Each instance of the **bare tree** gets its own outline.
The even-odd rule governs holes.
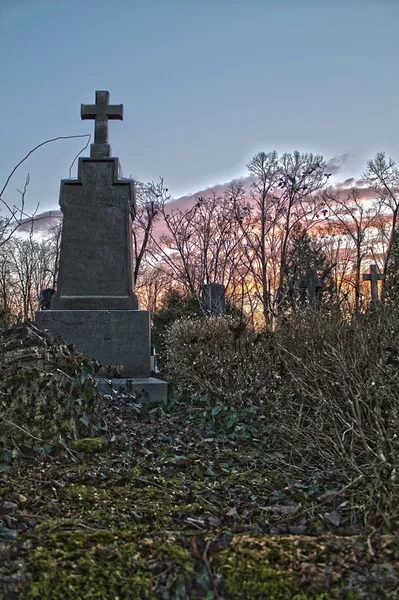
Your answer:
[[[347,279],[354,286],[355,298],[354,309],[357,314],[360,309],[361,287],[361,268],[363,259],[370,254],[370,247],[372,243],[373,232],[378,224],[381,213],[381,202],[363,202],[359,190],[353,189],[345,198],[341,199],[341,193],[330,188],[322,192],[322,197],[328,210],[325,214],[330,218],[327,228],[329,235],[343,236],[348,238],[351,244],[347,245],[344,259],[348,266],[349,255],[353,255],[352,263],[354,267],[351,271],[355,273],[341,272],[341,280]],[[341,262],[341,257],[336,258]]]
[[[157,268],[169,273],[173,273],[174,279],[192,295],[199,298],[203,284],[215,282],[223,283],[227,289],[231,286],[237,291],[237,281],[242,279],[242,274],[238,268],[238,253],[244,233],[236,229],[234,206],[241,201],[244,192],[241,184],[236,182],[229,186],[223,195],[212,194],[207,197],[199,197],[191,209],[170,211],[168,203],[163,202],[160,209],[168,232],[159,238],[152,237],[151,251],[154,263],[158,263]]]
[[[174,286],[172,273],[168,273],[167,269],[160,269],[154,266],[150,259],[145,258],[141,264],[140,275],[135,290],[138,297],[140,306],[153,313],[157,312],[161,305],[166,292]]]
[[[138,281],[140,271],[148,249],[148,245],[151,239],[154,223],[159,216],[160,210],[163,205],[170,197],[168,192],[168,188],[165,187],[163,178],[160,178],[158,182],[143,183],[135,179],[136,205],[135,214],[133,215],[133,227],[132,231],[135,263],[134,268],[134,284]]]
[[[255,292],[261,303],[265,322],[271,324],[283,305],[285,291],[288,274],[288,265],[287,261],[289,242],[299,224],[303,230],[308,230],[318,218],[317,211],[321,204],[320,197],[315,193],[324,186],[329,176],[324,173],[326,165],[322,157],[296,152],[279,157],[276,151],[268,153],[261,152],[255,155],[247,167],[252,181],[249,200],[236,206],[236,220],[244,235],[245,242],[243,247],[249,269],[253,279]]]
[[[365,179],[373,188],[382,205],[390,213],[390,220],[388,228],[387,240],[387,244],[383,266],[383,272],[385,277],[390,264],[393,248],[398,231],[399,199],[399,170],[395,162],[392,158],[387,158],[384,152],[378,152],[374,158],[367,163],[367,168],[364,174]],[[385,297],[385,292],[386,286],[383,280],[382,291],[382,296]]]
[[[41,290],[53,286],[56,268],[56,258],[57,254],[55,250],[54,238],[35,240],[32,231],[26,239],[19,237],[15,237],[2,247],[5,258],[4,262],[0,268],[4,269],[7,275],[7,285],[8,291],[3,290],[3,297],[8,297],[8,305],[10,309],[18,314],[21,319],[33,319],[35,310],[38,309]]]

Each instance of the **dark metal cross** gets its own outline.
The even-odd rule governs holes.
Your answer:
[[[378,287],[378,280],[385,280],[385,275],[377,273],[377,265],[373,264],[370,267],[370,274],[363,274],[363,281],[371,281],[371,306],[374,310],[376,308],[379,300]]]
[[[123,105],[109,105],[110,95],[108,91],[96,91],[96,103],[92,105],[81,104],[81,116],[82,120],[95,119],[95,125],[94,144],[91,145],[91,157],[110,157],[110,152],[109,141],[108,120],[123,120]]]

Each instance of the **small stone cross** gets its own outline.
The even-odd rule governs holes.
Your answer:
[[[92,105],[81,104],[81,120],[95,119],[95,125],[94,144],[91,145],[91,151],[90,156],[93,158],[106,158],[111,156],[111,150],[109,143],[108,120],[123,120],[123,105],[109,105],[110,95],[108,91],[96,91],[96,103]]]
[[[378,287],[378,280],[385,280],[385,275],[377,273],[377,265],[373,264],[370,267],[370,273],[363,274],[363,281],[371,281],[371,306],[374,310],[376,308],[379,300]]]

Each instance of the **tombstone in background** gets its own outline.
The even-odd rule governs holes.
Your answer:
[[[63,215],[63,223],[57,291],[51,299],[50,310],[36,312],[35,322],[38,327],[60,335],[65,342],[73,345],[84,354],[97,360],[104,365],[122,365],[121,377],[135,379],[140,389],[152,399],[166,399],[166,383],[151,377],[150,346],[150,315],[148,311],[139,310],[137,297],[134,292],[133,276],[132,219],[135,207],[134,184],[132,180],[121,179],[119,159],[111,156],[111,148],[108,142],[108,119],[123,119],[123,105],[109,105],[109,93],[105,91],[96,91],[96,105],[81,105],[81,119],[95,119],[95,134],[89,157],[79,157],[77,180],[61,180],[60,204]]]
[[[204,313],[212,315],[222,315],[226,314],[225,292],[225,288],[223,284],[213,283],[203,285],[202,290],[202,298]]]
[[[371,308],[376,309],[379,301],[378,284],[378,280],[385,280],[385,275],[378,273],[376,264],[370,264],[370,274],[363,274],[363,281],[370,281],[371,287]]]
[[[51,299],[55,292],[55,289],[51,288],[41,289],[39,301],[40,310],[46,310],[50,309],[51,301]]]
[[[301,279],[298,284],[298,287],[300,295],[300,304],[305,305],[307,300],[309,305],[316,305],[320,303],[321,298],[321,294],[324,287],[324,283],[321,279],[317,278],[317,275],[314,269],[309,269],[305,278]]]

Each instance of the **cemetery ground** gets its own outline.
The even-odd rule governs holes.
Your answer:
[[[172,390],[167,405],[136,405],[133,398],[112,389],[106,397],[98,396],[93,377],[99,365],[26,322],[0,332],[0,436],[0,597],[35,599],[224,599],[314,600],[399,598],[398,481],[399,335],[395,310],[384,309],[347,322],[342,317],[313,311],[280,326],[280,331],[259,333],[240,330],[232,318],[184,319],[173,324],[165,341],[167,374]]]

